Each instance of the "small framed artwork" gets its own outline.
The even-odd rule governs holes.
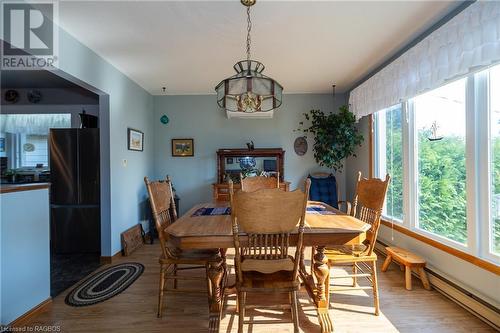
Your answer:
[[[138,151],[143,151],[144,145],[144,133],[138,130],[132,129],[133,128],[128,128],[128,148],[129,150]]]
[[[194,140],[192,139],[172,139],[172,156],[177,157],[189,157],[194,156]]]

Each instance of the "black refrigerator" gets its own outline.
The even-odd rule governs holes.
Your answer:
[[[100,175],[99,128],[88,128],[82,129],[72,128],[70,129],[50,129],[49,144],[51,183],[50,194],[51,216],[51,247],[54,254],[88,253],[100,253]]]

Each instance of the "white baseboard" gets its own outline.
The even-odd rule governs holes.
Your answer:
[[[500,309],[481,299],[465,289],[448,280],[438,273],[426,267],[428,274],[430,284],[439,292],[479,318],[500,332]],[[376,250],[385,256],[385,247],[389,246],[377,240]]]

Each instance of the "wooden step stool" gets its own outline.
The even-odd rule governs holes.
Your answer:
[[[382,272],[385,272],[389,266],[392,260],[394,260],[400,264],[405,266],[405,272],[406,290],[412,290],[412,283],[411,278],[412,268],[415,268],[418,272],[423,285],[425,289],[429,290],[431,289],[429,281],[426,273],[424,269],[427,262],[422,258],[406,250],[396,247],[386,247],[387,256],[382,266]]]

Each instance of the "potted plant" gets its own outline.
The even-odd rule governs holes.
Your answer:
[[[319,165],[327,167],[336,171],[341,171],[343,166],[343,160],[350,156],[355,156],[355,150],[356,146],[361,146],[364,139],[362,134],[360,134],[355,124],[356,120],[354,114],[349,111],[347,105],[339,107],[339,113],[330,113],[326,114],[320,110],[312,110],[304,114],[305,118],[309,123],[308,127],[304,125],[304,120],[298,124],[302,127],[297,130],[314,136],[314,143],[313,148],[314,156]]]

